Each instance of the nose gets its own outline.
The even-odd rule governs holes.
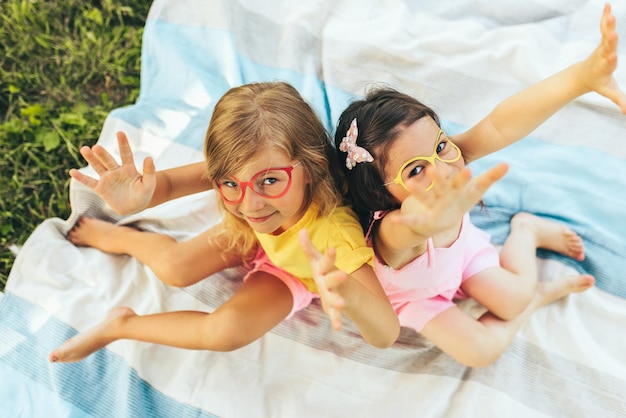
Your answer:
[[[258,210],[263,207],[265,202],[263,198],[256,193],[251,187],[247,186],[243,191],[244,195],[242,200],[239,204],[242,211],[248,213],[252,213]]]

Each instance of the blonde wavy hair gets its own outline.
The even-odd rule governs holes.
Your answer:
[[[204,154],[207,166],[206,178],[215,184],[218,179],[229,176],[245,167],[254,157],[257,151],[269,145],[280,148],[293,160],[300,161],[305,171],[304,178],[308,179],[301,211],[315,203],[320,217],[329,214],[341,201],[346,188],[343,175],[335,163],[336,157],[329,135],[313,109],[291,85],[283,82],[263,82],[244,85],[232,88],[217,102],[205,136]],[[228,250],[237,249],[249,259],[253,256],[257,241],[252,228],[243,220],[227,211],[221,198],[219,204],[224,216],[220,233],[215,238]]]

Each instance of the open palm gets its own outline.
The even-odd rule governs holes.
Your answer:
[[[138,172],[135,166],[132,151],[126,136],[123,132],[118,132],[117,137],[121,160],[120,166],[115,158],[100,145],[95,145],[91,148],[86,146],[81,148],[80,153],[98,174],[99,179],[88,176],[75,169],[70,170],[70,176],[81,183],[92,189],[116,212],[123,215],[138,212],[148,207],[156,188],[156,179],[154,161],[149,157],[143,161],[143,174]]]
[[[481,175],[473,178],[467,168],[451,178],[446,178],[442,170],[438,170],[436,166],[428,166],[425,173],[432,179],[434,186],[430,191],[416,190],[411,190],[411,195],[404,200],[400,211],[392,214],[394,222],[400,223],[412,229],[415,233],[425,236],[431,236],[457,225],[465,214],[481,200],[484,194],[494,183],[502,178],[508,170],[508,164],[502,163],[493,167]]]

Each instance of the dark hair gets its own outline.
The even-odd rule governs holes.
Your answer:
[[[335,135],[335,144],[340,165],[343,169],[348,182],[348,191],[347,196],[359,218],[363,228],[367,230],[373,212],[379,210],[391,210],[399,208],[400,204],[396,200],[383,185],[384,181],[381,174],[386,164],[387,151],[401,130],[424,117],[430,117],[440,126],[439,118],[432,109],[414,98],[390,88],[376,88],[368,92],[364,99],[354,101],[344,110],[339,118]],[[374,159],[374,163],[359,163],[350,170],[346,166],[346,152],[342,152],[339,147],[342,140],[349,128],[351,121],[356,118],[358,131],[357,145],[368,150]]]

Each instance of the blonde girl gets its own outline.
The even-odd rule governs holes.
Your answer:
[[[356,215],[341,200],[342,176],[328,164],[335,155],[326,131],[313,110],[292,86],[281,82],[247,84],[231,89],[216,104],[205,138],[205,162],[156,173],[151,159],[145,160],[143,176],[135,170],[131,151],[125,136],[118,134],[122,165],[101,147],[83,148],[81,152],[99,175],[98,181],[72,170],[72,176],[98,192],[112,207],[124,212],[135,211],[189,193],[214,188],[219,195],[224,217],[220,224],[185,242],[177,242],[168,237],[85,217],[67,235],[74,244],[94,247],[110,253],[132,255],[147,265],[166,283],[176,286],[189,286],[218,271],[248,262],[251,268],[239,290],[213,313],[190,311],[161,313],[139,316],[129,307],[115,307],[99,325],[70,339],[50,354],[49,359],[54,362],[78,361],[115,340],[131,339],[189,349],[224,351],[235,350],[256,340],[282,321],[320,296],[335,328],[341,327],[341,313],[352,319],[367,342],[377,347],[386,347],[396,341],[400,325],[372,269],[373,251],[367,246]],[[307,256],[321,258],[312,247],[329,252],[325,260],[347,274],[327,275],[316,281]],[[305,227],[310,237],[304,252],[297,242],[298,234]]]

